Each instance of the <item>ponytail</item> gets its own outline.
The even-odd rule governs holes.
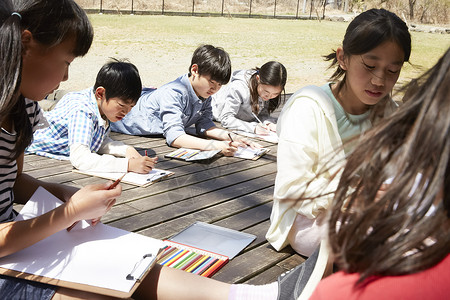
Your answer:
[[[20,93],[21,70],[22,66],[21,18],[19,14],[13,12],[12,8],[6,5],[1,7],[0,16],[1,20],[0,31],[0,68],[3,73],[0,79],[0,123],[3,124],[9,117],[12,122],[17,133],[17,141],[13,150],[11,160],[16,159],[31,140],[30,131],[31,133],[31,125],[27,117],[24,100]]]

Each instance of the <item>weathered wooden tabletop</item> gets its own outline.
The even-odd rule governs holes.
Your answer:
[[[111,137],[116,140],[121,140],[143,152],[146,148],[150,156],[157,155],[160,160],[156,168],[173,171],[174,175],[144,188],[122,183],[123,193],[109,213],[104,216],[102,220],[106,224],[159,239],[169,238],[197,220],[253,234],[258,238],[214,275],[213,278],[230,283],[241,283],[264,284],[274,281],[280,274],[304,261],[304,259],[288,247],[279,252],[275,251],[266,241],[265,236],[269,226],[273,189],[276,172],[276,157],[277,145],[266,142],[259,142],[264,146],[270,149],[269,153],[254,161],[222,156],[207,162],[187,162],[164,158],[164,154],[175,150],[167,146],[163,138],[155,138],[134,136],[112,133]],[[51,182],[63,183],[80,187],[89,184],[101,182],[105,180],[72,172],[72,167],[68,161],[60,161],[34,155],[26,155],[24,167],[25,172],[39,179]]]

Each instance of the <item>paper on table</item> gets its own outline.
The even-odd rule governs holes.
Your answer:
[[[153,183],[158,180],[173,174],[173,172],[159,169],[152,169],[149,173],[145,174],[141,174],[132,172],[128,172],[122,180],[122,182],[137,185],[143,187]],[[82,171],[74,169],[73,171],[79,173],[108,179],[115,180],[121,177],[124,173],[116,172],[104,172]]]
[[[247,132],[239,130],[234,130],[233,133],[247,137],[260,139],[271,143],[277,144],[278,142],[278,136],[275,132],[271,132],[267,135],[263,135],[254,133]]]
[[[238,147],[237,151],[235,152],[234,157],[242,158],[247,159],[251,159],[253,160],[259,158],[259,157],[269,151],[268,150],[267,148],[256,148],[254,149],[250,147]]]
[[[0,259],[0,267],[17,271],[55,279],[125,292],[130,291],[136,281],[125,279],[147,253],[155,257],[162,246],[162,241],[126,231],[99,223],[95,226],[91,226],[83,220],[70,232],[63,230],[29,247]],[[22,209],[16,220],[28,219],[49,211],[60,205],[61,201],[44,189],[40,187]]]

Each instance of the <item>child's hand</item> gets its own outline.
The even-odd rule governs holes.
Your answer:
[[[272,132],[276,132],[276,129],[277,125],[271,122],[267,122],[266,120],[266,125],[265,123],[267,129],[268,129]]]
[[[233,156],[240,144],[239,142],[223,141],[217,141],[217,143],[219,143],[222,154],[226,156]]]
[[[107,190],[113,182],[109,182],[109,183],[93,185],[89,185],[81,189],[72,196],[64,205],[66,205],[65,211],[68,218],[73,222],[81,220],[99,220],[105,213],[109,211],[116,201],[116,198],[121,195],[122,189],[120,185],[111,190]]]
[[[235,139],[238,143],[239,141],[239,146],[243,147],[247,147],[248,146],[252,148],[252,149],[261,148],[263,146],[258,143],[243,137],[239,137]]]
[[[157,162],[158,158],[157,157],[151,158],[147,156],[139,156],[141,157],[134,158],[130,158],[128,161],[128,171],[132,171],[132,172],[145,174],[150,172],[154,167],[154,166]]]
[[[261,135],[268,135],[270,134],[270,130],[268,126],[260,124],[257,124],[255,128],[255,133]]]

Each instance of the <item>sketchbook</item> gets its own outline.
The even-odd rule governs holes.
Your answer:
[[[145,187],[170,176],[174,174],[173,172],[159,169],[152,169],[149,173],[145,174],[141,174],[132,172],[128,172],[121,181],[129,184],[136,185],[141,187]],[[81,171],[73,168],[73,172],[107,179],[116,180],[121,177],[125,173],[117,172],[101,172],[85,171]]]
[[[211,159],[219,153],[220,153],[220,150],[213,150],[205,151],[194,149],[182,148],[180,148],[168,154],[164,155],[164,157],[169,158],[182,160],[187,161],[194,161]]]
[[[196,222],[180,232],[168,240],[164,241],[165,245],[162,252],[158,263],[162,265],[182,270],[205,277],[210,277],[254,240],[257,236],[250,234],[202,222]]]
[[[72,231],[62,230],[31,246],[13,254],[0,258],[0,273],[2,274],[50,284],[123,298],[131,296],[139,284],[140,279],[144,277],[156,262],[163,241],[129,232],[100,223],[95,226],[90,226],[88,222],[82,220]],[[16,220],[30,219],[58,207],[62,202],[40,186],[32,197],[22,209]]]
[[[244,136],[257,139],[266,141],[271,143],[276,144],[278,143],[278,136],[275,132],[271,132],[267,135],[264,135],[253,133],[248,132],[240,130],[234,130],[233,133]]]

